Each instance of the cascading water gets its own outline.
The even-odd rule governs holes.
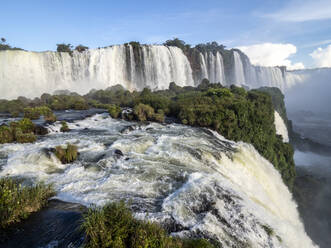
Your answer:
[[[34,97],[38,96],[46,92],[51,93],[56,90],[67,89],[80,93],[86,93],[93,88],[99,89],[103,89],[116,84],[121,84],[126,88],[132,90],[141,90],[145,87],[149,87],[153,89],[164,89],[168,87],[169,83],[174,81],[179,85],[183,86],[194,85],[191,68],[187,57],[183,54],[182,50],[176,47],[154,46],[141,46],[142,56],[143,59],[141,68],[137,68],[135,55],[131,45],[120,45],[106,48],[89,50],[81,53],[74,51],[71,57],[68,53],[45,52],[5,51],[0,52],[0,98],[14,98],[19,96]],[[127,51],[129,54],[129,59],[127,59]]]
[[[285,123],[283,119],[277,111],[275,111],[274,114],[274,122],[276,130],[276,134],[281,135],[283,140],[283,142],[289,142],[289,137],[287,128]]]
[[[251,145],[229,141],[210,130],[174,124],[164,125],[154,123],[146,125],[112,119],[102,113],[83,120],[68,124],[72,132],[59,134],[60,122],[48,127],[51,133],[33,144],[10,144],[0,145],[0,176],[16,176],[35,181],[43,181],[54,184],[58,198],[67,201],[77,202],[87,205],[92,203],[102,205],[109,201],[114,201],[131,199],[136,218],[155,220],[163,224],[176,236],[211,238],[221,243],[222,247],[279,247],[302,248],[314,246],[305,232],[290,192],[283,183],[280,175],[269,162],[259,155]],[[63,166],[48,149],[68,142],[78,145],[80,155],[78,161]],[[121,153],[115,151],[120,149]]]
[[[0,51],[0,98],[11,99],[23,96],[32,98],[37,97],[44,93],[52,93],[57,90],[68,90],[83,94],[94,88],[103,89],[118,84],[130,90],[142,90],[145,86],[154,90],[167,88],[171,81],[181,86],[191,86],[198,85],[202,79],[207,78],[213,83],[221,83],[226,86],[234,83],[239,85],[244,84],[250,88],[257,88],[263,86],[271,86],[278,87],[284,92],[295,85],[305,82],[310,78],[310,73],[316,74],[313,70],[288,72],[278,67],[265,67],[252,65],[247,57],[241,55],[234,49],[233,54],[233,67],[225,66],[221,52],[210,52],[198,53],[196,64],[191,64],[188,58],[180,48],[157,45],[143,45],[135,46],[128,44],[98,49],[92,49],[81,53],[74,51],[71,57],[68,53],[46,52],[9,51]]]
[[[225,84],[224,65],[222,55],[218,52],[217,51],[215,55],[211,52],[209,52],[202,55],[201,53],[201,62],[202,74],[201,79],[206,78],[211,82],[214,83],[220,83]]]
[[[233,67],[234,75],[234,83],[237,84],[245,84],[246,82],[245,77],[243,64],[239,53],[236,51],[233,52],[234,60],[234,69]]]

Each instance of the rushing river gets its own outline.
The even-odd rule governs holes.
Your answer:
[[[69,123],[70,133],[59,133],[60,123],[49,126],[50,134],[40,138],[33,144],[10,144],[0,145],[0,176],[15,176],[24,178],[30,182],[42,181],[53,184],[57,192],[56,198],[63,201],[77,203],[87,206],[94,204],[101,206],[110,201],[124,200],[129,202],[137,218],[157,221],[167,228],[173,235],[210,238],[218,241],[225,247],[315,247],[306,234],[291,194],[283,183],[279,174],[270,163],[260,156],[252,146],[244,143],[228,141],[216,133],[207,129],[194,128],[177,124],[162,125],[157,123],[143,124],[112,119],[106,114],[97,114],[90,117]],[[78,160],[73,163],[64,165],[50,152],[50,148],[68,143],[77,144],[80,155]],[[274,231],[271,235],[266,230],[267,225]]]

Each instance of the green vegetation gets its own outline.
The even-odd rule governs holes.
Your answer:
[[[213,248],[214,246],[207,241],[202,239],[194,240],[182,240],[170,237],[159,225],[150,222],[135,220],[129,208],[122,202],[119,203],[111,203],[106,205],[102,208],[95,207],[88,210],[87,214],[84,217],[84,221],[82,225],[87,237],[86,247],[105,248],[187,248]]]
[[[15,47],[10,46],[7,42],[6,44],[6,39],[2,37],[0,40],[0,51],[9,50],[23,50],[23,49]]]
[[[57,48],[57,52],[60,52],[69,53],[71,56],[73,51],[72,50],[73,46],[70,44],[60,43],[61,44],[56,44]]]
[[[89,49],[88,47],[80,44],[81,45],[77,45],[75,48],[75,50],[79,52],[83,52]]]
[[[288,127],[288,122],[285,104],[284,100],[284,96],[279,88],[275,87],[261,87],[257,89],[259,91],[268,93],[271,97],[272,102],[275,109],[280,115]]]
[[[36,107],[32,108],[30,107],[24,108],[24,118],[28,118],[32,120],[35,120],[40,118],[40,116],[44,116],[46,120],[47,118],[52,119],[54,115],[52,111],[49,107],[45,106],[39,106],[41,107]]]
[[[55,147],[55,154],[58,159],[64,164],[71,163],[77,159],[78,155],[78,150],[77,146],[71,144],[67,144],[67,145],[65,148],[61,146],[59,146]]]
[[[61,121],[61,126],[60,131],[63,132],[69,132],[70,130],[66,121]]]
[[[120,116],[121,112],[121,108],[119,106],[115,104],[111,104],[110,106],[109,104],[108,111],[109,113],[112,118],[118,118]]]
[[[11,224],[22,220],[26,218],[33,212],[37,211],[47,204],[49,198],[55,195],[54,191],[51,186],[47,186],[43,184],[38,184],[35,186],[22,186],[20,181],[14,179],[6,178],[0,178],[0,229],[5,228]]]
[[[167,40],[163,45],[168,46],[174,46],[179,48],[183,50],[184,52],[189,50],[191,47],[191,45],[185,43],[184,41],[177,38],[175,38],[171,40]]]
[[[7,143],[17,142],[20,143],[29,143],[34,142],[36,141],[36,137],[34,133],[36,132],[36,127],[32,122],[30,119],[25,118],[17,122],[11,122],[9,126],[4,125],[0,126],[0,144]]]

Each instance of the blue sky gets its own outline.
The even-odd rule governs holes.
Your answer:
[[[177,37],[191,44],[195,44],[214,40],[229,47],[246,46],[248,54],[251,45],[261,45],[267,54],[268,50],[275,55],[270,56],[269,62],[273,60],[277,63],[282,63],[282,59],[293,65],[297,63],[302,63],[307,67],[315,66],[320,55],[328,62],[328,47],[331,43],[331,0],[287,0],[260,0],[224,1],[220,0],[188,1],[129,1],[83,0],[33,1],[1,0],[0,21],[1,25],[0,36],[6,38],[11,45],[37,51],[55,50],[57,43],[83,44],[93,48],[122,43],[134,40],[144,43],[161,43],[167,39]],[[290,44],[295,46],[296,54],[292,47],[276,46],[262,46],[266,43],[278,44]],[[284,51],[286,58],[276,58],[280,48]],[[255,58],[262,64],[267,63],[261,58]],[[316,51],[315,59],[311,54]],[[321,66],[328,65],[323,62]]]

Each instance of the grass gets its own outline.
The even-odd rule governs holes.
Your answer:
[[[78,156],[78,150],[77,146],[71,144],[67,144],[67,146],[68,147],[64,148],[61,146],[59,146],[55,147],[55,154],[58,159],[64,164],[70,163],[76,160]]]
[[[27,218],[31,213],[39,210],[47,204],[49,198],[55,195],[55,193],[51,185],[38,184],[34,186],[22,186],[19,180],[15,179],[7,178],[0,178],[0,228],[5,228],[11,224],[19,222],[23,219]]]
[[[139,220],[134,218],[130,210],[123,201],[118,203],[110,203],[104,206],[103,208],[95,207],[90,208],[84,217],[82,227],[86,234],[87,240],[84,247],[94,248],[98,247],[99,248],[213,248],[214,246],[206,240],[200,239],[183,240],[169,236],[165,230],[157,224]]]

